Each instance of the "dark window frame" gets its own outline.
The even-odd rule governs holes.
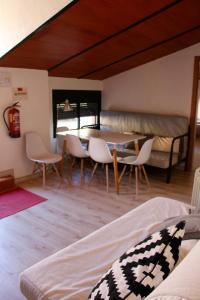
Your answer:
[[[63,103],[66,99],[68,99],[70,104],[70,102],[75,103],[77,104],[77,108],[76,113],[77,113],[76,117],[78,118],[78,124],[77,128],[80,129],[80,115],[81,117],[80,108],[80,104],[84,102],[85,103],[92,103],[96,102],[97,108],[97,128],[100,128],[100,121],[101,101],[101,91],[81,90],[52,90],[52,94],[53,122],[53,135],[54,139],[56,137],[57,119],[57,104]]]

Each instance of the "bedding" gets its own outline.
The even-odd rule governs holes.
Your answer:
[[[89,297],[89,300],[121,300],[125,299],[134,300],[142,300],[152,292],[169,274],[173,269],[179,258],[179,250],[184,233],[185,221],[183,221],[155,233],[149,236],[135,246],[132,247],[122,255],[119,259],[115,261],[110,269],[103,276],[93,289]]]
[[[199,300],[200,298],[200,254],[199,256],[200,250],[200,241],[199,241],[188,254],[184,259],[167,278],[167,279],[160,284],[145,300],[170,300],[174,299],[179,300]]]
[[[179,254],[179,259],[178,264],[181,263],[181,262],[191,250],[197,243],[199,241],[196,239],[192,239],[188,240],[182,240],[182,241]]]
[[[157,225],[167,218],[179,215],[186,215],[189,211],[189,206],[178,201],[167,198],[160,197],[156,197],[137,207],[126,214],[107,225],[92,233],[86,237],[48,257],[23,272],[20,277],[20,288],[25,297],[30,300],[82,300],[87,299],[92,289],[106,271],[111,267],[112,263],[122,255],[126,250],[135,245],[148,236]]]

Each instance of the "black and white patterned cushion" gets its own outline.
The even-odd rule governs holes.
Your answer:
[[[173,269],[179,257],[179,249],[184,233],[185,222],[184,221],[155,233],[144,240],[124,253],[118,260],[114,262],[111,268],[101,279],[93,289],[89,297],[90,300],[94,299],[95,300],[120,300],[125,299],[138,300],[143,299],[151,293],[168,275]]]

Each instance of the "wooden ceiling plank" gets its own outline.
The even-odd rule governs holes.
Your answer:
[[[128,59],[112,65],[104,69],[102,69],[94,73],[84,77],[86,79],[95,79],[102,80],[120,73],[139,66],[170,54],[190,46],[196,43],[200,42],[200,28],[199,28],[194,31],[179,37],[177,40],[172,40],[167,42],[167,43],[160,45],[145,52],[139,54],[135,56],[128,58]]]
[[[166,0],[134,0],[134,7],[132,0],[126,0],[126,5],[124,5],[124,0],[115,0],[114,5],[112,0],[84,0],[76,3],[76,5],[72,6],[47,25],[43,27],[22,44],[17,47],[6,55],[0,60],[0,65],[5,66],[44,69],[48,69],[55,65],[93,45],[125,28],[158,11],[164,9],[169,5],[175,5],[178,1]]]
[[[106,68],[112,64],[128,58],[129,56],[136,55],[142,51],[146,51],[152,47],[156,47],[159,43],[164,43],[170,39],[174,39],[199,25],[200,24],[198,6],[200,10],[200,0],[197,8],[190,5],[190,3],[186,1],[171,9],[162,13],[161,15],[157,15],[153,18],[147,20],[143,23],[138,25],[137,27],[131,28],[127,31],[120,34],[113,39],[109,40],[85,53],[81,55],[77,56],[63,64],[52,70],[48,73],[52,76],[74,77],[83,78],[88,75],[94,73],[102,68]],[[183,12],[188,11],[184,18],[184,21],[182,21]]]
[[[145,17],[118,31],[117,31],[101,40],[100,40],[96,43],[80,52],[70,57],[69,57],[62,61],[58,64],[50,68],[49,71],[50,71],[71,60],[74,58],[83,54],[86,52],[90,51],[90,50],[95,48],[107,42],[108,41],[113,39],[119,35],[120,35],[134,27],[135,27],[143,23],[157,15],[161,14],[164,11],[169,9],[175,5],[179,4],[182,0],[178,0],[171,3],[170,3],[166,6],[161,8],[156,11],[153,12],[149,15],[145,16]],[[120,20],[121,21],[117,23],[119,23],[122,21]],[[149,1],[148,3],[150,3]]]
[[[179,50],[195,43],[199,42],[199,35],[195,35],[194,31],[199,33],[198,28],[199,24],[200,0],[136,0],[114,0],[81,0],[58,16],[45,26],[42,27],[16,48],[1,59],[0,60],[0,66],[42,69],[52,69],[49,73],[52,76],[76,77],[80,78],[103,79],[123,71]]]
[[[163,45],[165,45],[169,42],[173,42],[174,46],[177,42],[177,46],[179,49],[180,44],[180,40],[181,36],[188,34],[190,34],[194,31],[200,28],[200,25],[191,30],[187,30],[187,31],[177,35],[169,38],[165,40],[161,41],[149,46],[149,47],[142,49],[134,53],[120,59],[102,67],[100,67],[100,68],[90,72],[90,73],[80,76],[79,78],[84,78],[92,74],[97,72],[95,71],[99,71],[108,68],[108,67],[122,62],[128,60],[128,59],[133,57],[133,58],[140,54],[150,51],[153,49]],[[196,40],[193,41],[193,43],[198,43],[199,41],[199,37],[196,37]],[[186,41],[184,42],[182,46],[183,48],[187,47],[185,45]],[[189,44],[190,45],[191,45],[190,41]]]

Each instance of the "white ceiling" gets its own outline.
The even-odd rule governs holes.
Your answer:
[[[74,0],[10,0],[0,0],[0,57],[2,56],[16,45],[32,32],[54,15],[60,10],[68,4]]]

